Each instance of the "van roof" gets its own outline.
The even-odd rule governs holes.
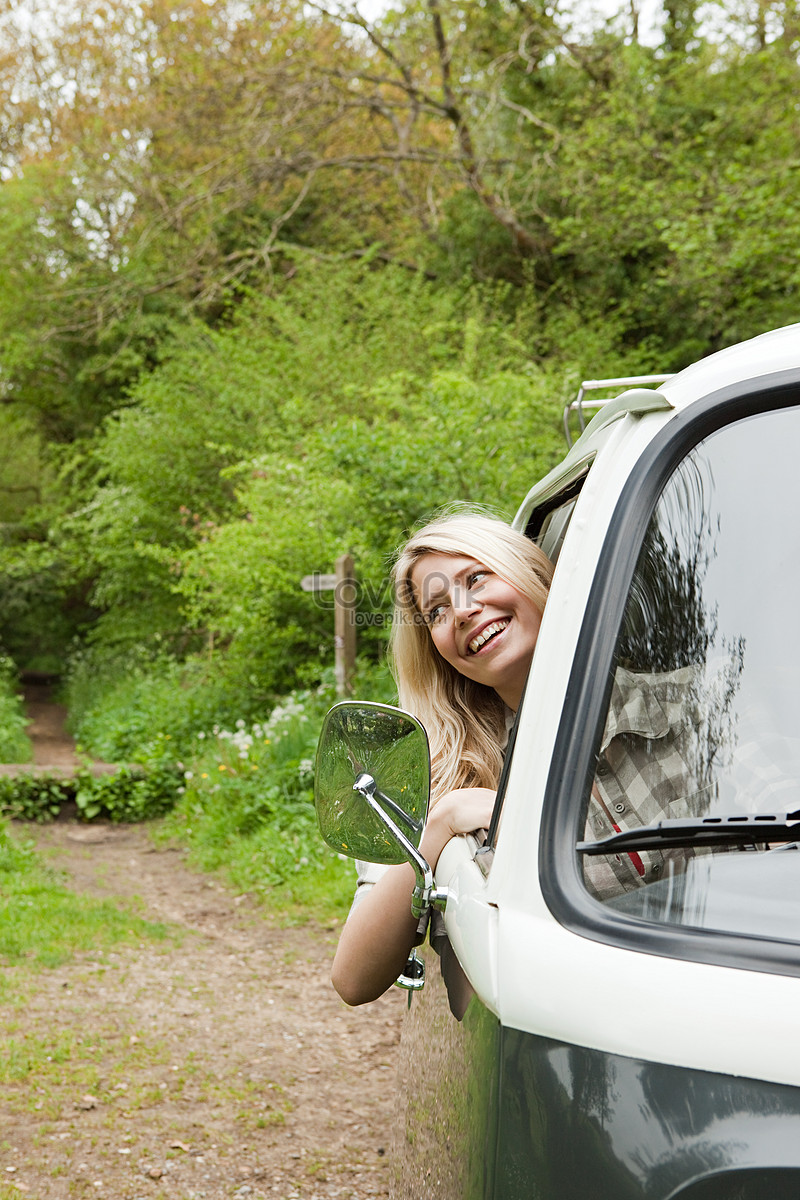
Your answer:
[[[702,359],[662,382],[658,389],[633,387],[604,402],[562,461],[532,488],[521,505],[513,522],[516,527],[525,529],[531,510],[553,493],[560,492],[585,473],[605,438],[605,431],[610,424],[626,417],[641,417],[647,413],[680,411],[697,401],[728,386],[752,379],[763,382],[771,375],[795,370],[800,382],[800,322],[758,336],[727,348]]]

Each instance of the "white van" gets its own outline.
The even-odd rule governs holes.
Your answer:
[[[423,1200],[798,1200],[800,1190],[800,324],[716,353],[652,389],[633,388],[602,407],[559,466],[530,490],[514,521],[555,560],[556,570],[486,846],[469,837],[453,838],[440,857],[434,882],[416,850],[427,804],[426,743],[416,721],[384,706],[338,705],[328,716],[317,759],[317,802],[323,836],[344,853],[381,862],[416,860],[419,907],[432,902],[442,911],[450,946],[443,972],[431,950],[408,1015],[401,1054],[406,1113],[397,1156],[396,1196]],[[674,785],[668,744],[679,739],[684,793],[648,806],[616,751],[626,741],[646,757],[648,794]],[[586,826],[592,787],[603,791],[606,826]]]

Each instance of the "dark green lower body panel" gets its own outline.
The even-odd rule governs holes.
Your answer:
[[[800,1089],[706,1072],[649,1063],[555,1042],[509,1029],[501,1030],[501,1064],[495,1185],[492,1200],[721,1200],[800,1200]]]

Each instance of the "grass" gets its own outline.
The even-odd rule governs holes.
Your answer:
[[[13,664],[0,652],[0,763],[29,763],[32,758],[32,746],[25,732],[28,720],[25,714],[21,695],[19,694]]]
[[[169,928],[146,921],[134,910],[68,893],[59,873],[42,865],[30,843],[0,820],[0,1082],[6,1119],[0,1138],[0,1199],[49,1194],[58,1177],[61,1196],[164,1196],[176,1194],[176,1181],[204,1171],[225,1179],[235,1176],[244,1152],[259,1146],[266,1154],[292,1121],[291,1068],[249,1045],[226,1020],[225,1006],[231,994],[240,995],[226,969],[204,975],[203,942],[196,947],[190,930],[176,953]],[[257,1005],[263,985],[255,968],[230,966]],[[166,1190],[156,1181],[168,1170],[174,1173]],[[181,1184],[180,1196],[194,1194]],[[195,1166],[207,1154],[207,1166]]]
[[[156,1041],[125,1043],[115,1022],[110,1020],[87,1031],[79,1025],[64,1024],[57,1028],[26,1028],[10,1023],[0,1038],[0,1078],[9,1112],[36,1110],[39,1120],[56,1120],[63,1108],[62,1090],[67,1075],[72,1096],[90,1095],[106,1103],[122,1090],[127,1108],[138,1107],[147,1088],[121,1088],[122,1081],[138,1071],[167,1062],[168,1054]],[[157,1103],[163,1101],[163,1091],[156,1085],[151,1085]],[[35,1091],[13,1087],[35,1082]]]
[[[130,908],[123,908],[107,900],[99,900],[77,895],[65,887],[58,873],[44,866],[35,854],[31,843],[16,838],[4,823],[0,822],[0,966],[24,965],[27,969],[54,967],[81,953],[91,952],[95,955],[117,945],[135,943],[150,939],[164,940],[168,935],[166,926],[144,920]],[[0,998],[6,999],[12,976],[5,970],[0,977]]]
[[[86,995],[96,999],[117,978],[126,960],[117,952],[127,945],[174,944],[175,933],[163,924],[145,920],[131,908],[69,892],[58,872],[43,865],[31,845],[0,819],[0,1002],[3,1018],[0,1028],[0,1077],[7,1129],[23,1127],[30,1135],[30,1145],[19,1152],[7,1141],[0,1143],[5,1171],[13,1171],[16,1177],[0,1180],[0,1200],[24,1195],[22,1179],[39,1168],[51,1176],[70,1175],[70,1194],[92,1195],[91,1182],[77,1177],[70,1158],[81,1137],[83,1157],[99,1137],[104,1148],[110,1140],[116,1149],[127,1130],[128,1117],[163,1104],[168,1091],[157,1082],[166,1078],[178,1093],[192,1072],[192,1065],[184,1062],[180,1076],[169,1066],[173,1056],[156,1031],[134,1027],[126,1008],[100,1004],[87,1020]],[[60,982],[41,984],[44,971],[79,960]],[[102,1119],[87,1125],[89,1110],[97,1109]],[[58,990],[55,1007],[46,1003],[54,985]],[[89,1148],[85,1136],[90,1129],[92,1141]],[[13,1142],[26,1146],[15,1133]]]

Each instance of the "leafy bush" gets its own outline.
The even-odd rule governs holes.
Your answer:
[[[74,797],[74,787],[69,779],[47,775],[34,775],[30,773],[22,773],[15,776],[0,776],[0,814],[13,819],[42,822],[50,820],[57,816],[64,805]]]
[[[328,892],[333,884],[337,905],[349,888],[348,872],[320,839],[313,803],[314,756],[321,719],[330,702],[331,696],[300,692],[286,697],[263,723],[238,720],[232,729],[216,727],[197,736],[198,750],[185,772],[184,795],[165,828],[190,845],[195,859],[207,870],[223,870],[234,885],[262,895],[278,887],[286,898],[297,900],[315,890]]]
[[[222,671],[201,657],[193,657],[182,663],[167,654],[152,656],[137,646],[113,651],[97,646],[86,649],[74,656],[64,690],[70,716],[70,726],[80,744],[96,757],[108,762],[128,761],[141,755],[150,756],[154,751],[153,742],[158,736],[173,744],[173,750],[178,757],[182,747],[192,745],[196,731],[242,714],[242,691],[231,688]]]
[[[99,817],[119,823],[136,822],[160,816],[173,807],[178,796],[183,770],[173,759],[165,756],[136,765],[123,766],[111,774],[95,775],[86,767],[69,777],[24,772],[14,777],[0,775],[0,814],[15,819],[42,822],[55,818],[67,804],[74,803],[79,817],[88,820]]]
[[[0,652],[0,763],[24,763],[30,761],[32,753],[31,744],[25,733],[28,722],[23,708],[21,696],[17,692],[16,672],[12,661]]]
[[[182,779],[182,768],[172,757],[153,757],[140,765],[122,766],[114,774],[94,776],[88,771],[80,772],[75,781],[74,799],[80,816],[88,820],[100,816],[119,823],[143,821],[161,816],[170,810],[177,800]]]
[[[196,751],[188,756],[181,799],[164,824],[164,833],[189,845],[195,861],[205,869],[222,871],[235,886],[270,898],[284,909],[295,905],[321,916],[341,915],[352,897],[353,879],[352,864],[342,861],[321,841],[313,803],[313,778],[316,747],[323,715],[335,698],[329,683],[313,691],[297,691],[282,699],[262,722],[239,719],[229,727],[217,726],[196,735]],[[361,669],[357,694],[383,700],[393,699],[392,685],[385,671]]]

